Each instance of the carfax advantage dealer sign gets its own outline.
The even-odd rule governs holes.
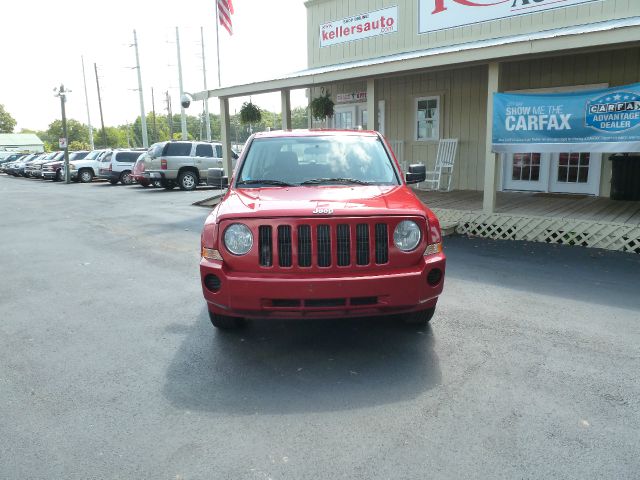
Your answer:
[[[320,46],[324,47],[361,39],[397,32],[398,28],[398,7],[395,6],[371,12],[356,15],[339,20],[326,23],[320,26]]]
[[[425,33],[483,22],[558,8],[594,2],[602,0],[419,0],[419,33]]]

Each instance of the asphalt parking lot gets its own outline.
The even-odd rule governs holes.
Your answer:
[[[183,192],[113,186],[103,183],[66,185],[0,176],[0,479],[353,479],[498,478],[633,479],[640,470],[640,256],[586,249],[452,237],[446,240],[448,267],[445,289],[431,327],[420,331],[388,320],[253,322],[241,333],[219,333],[211,328],[200,289],[198,269],[200,229],[208,211],[190,204],[211,194],[207,191]]]

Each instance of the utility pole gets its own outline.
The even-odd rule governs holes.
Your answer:
[[[57,92],[56,96],[60,97],[61,107],[61,112],[63,132],[64,144],[64,159],[65,179],[65,183],[70,184],[69,160],[68,147],[68,139],[67,124],[65,107],[66,99],[66,94],[70,92],[70,90],[65,90],[64,86],[65,85],[61,84],[59,89],[53,89]]]
[[[96,78],[97,90],[99,106],[100,115],[102,131],[103,143],[103,148],[106,149],[107,145],[106,133],[104,125],[102,105],[101,104],[101,95],[100,91],[99,78],[97,69],[97,65],[98,64],[94,63],[95,76]]]
[[[134,36],[134,43],[136,59],[136,65],[138,81],[138,86],[140,99],[141,121],[142,139],[144,148],[148,148],[149,146],[145,111],[144,107],[143,90],[142,88],[141,71],[139,59],[138,47],[136,30],[134,28],[133,32]]]
[[[125,131],[127,139],[127,147],[130,148],[131,148],[131,145],[129,133],[129,124],[127,120],[126,124],[126,128]]]
[[[182,77],[181,58],[179,38],[179,31],[177,26],[176,28],[176,37],[177,53],[178,67],[179,81],[180,99],[182,104],[182,98],[184,94]],[[181,122],[182,136],[182,140],[188,140],[188,136],[186,119],[185,108],[181,106]]]
[[[206,118],[205,116],[206,139],[209,143],[211,140],[211,131],[209,111],[208,102],[208,96],[203,100]],[[206,93],[208,89],[207,86],[206,68],[205,55],[205,51],[203,33],[203,27],[201,27],[201,42],[202,52],[203,72],[204,90]]]
[[[89,135],[89,137],[91,150],[94,150],[93,128],[91,123],[89,106],[88,101],[88,97],[86,80],[84,63],[83,56],[81,56],[82,66],[83,77],[84,85],[85,101],[87,112]]]
[[[173,120],[171,104],[171,98],[168,91],[165,92],[166,98],[167,109],[168,115],[168,121],[170,132],[170,140],[173,140]]]
[[[157,131],[156,120],[155,104],[154,95],[154,90],[152,86],[151,90],[152,102],[153,122],[153,141],[156,142],[158,141]]]

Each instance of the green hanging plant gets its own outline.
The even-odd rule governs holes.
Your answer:
[[[244,102],[240,110],[240,119],[243,124],[256,124],[261,122],[262,118],[262,113],[261,109],[250,100],[249,102]]]
[[[328,117],[331,118],[334,114],[334,102],[331,100],[329,91],[325,91],[323,87],[321,95],[311,100],[310,105],[312,116],[317,120],[323,120]]]

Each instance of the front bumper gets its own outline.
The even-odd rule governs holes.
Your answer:
[[[223,262],[214,261],[202,258],[200,264],[202,290],[210,311],[218,314],[251,318],[339,318],[415,312],[435,306],[438,296],[442,293],[446,260],[443,253],[423,258],[419,264],[411,267],[377,273],[372,270],[363,275],[333,274],[308,276],[302,275],[291,276],[284,274],[248,273],[228,271]],[[208,275],[216,275],[220,281],[220,288],[215,292],[208,289],[204,281]],[[427,282],[427,276],[433,269],[439,269],[442,273],[440,281],[432,287]]]

